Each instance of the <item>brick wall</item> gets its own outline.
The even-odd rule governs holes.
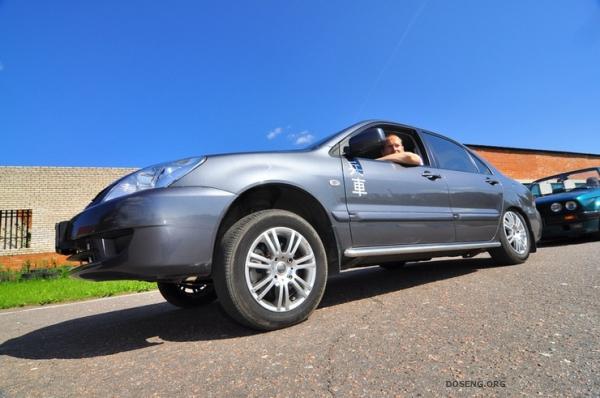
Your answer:
[[[547,176],[560,173],[566,171],[591,167],[600,167],[600,155],[565,153],[554,153],[530,150],[530,151],[521,150],[488,148],[480,148],[474,145],[471,148],[485,159],[506,175],[520,181],[527,182]]]
[[[30,269],[40,269],[38,268],[46,269],[66,265],[75,266],[79,265],[79,262],[71,262],[67,261],[68,256],[60,255],[56,253],[30,253],[27,254],[0,256],[0,269],[11,270],[22,270],[25,266]]]
[[[127,168],[82,168],[60,167],[8,167],[0,166],[0,209],[5,210],[32,209],[31,248],[6,250],[0,241],[0,256],[31,253],[55,252],[54,234],[55,222],[70,219],[84,208],[98,192],[115,180],[135,170]]]

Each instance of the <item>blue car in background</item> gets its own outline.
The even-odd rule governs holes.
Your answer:
[[[536,206],[543,219],[542,239],[549,239],[576,236],[595,233],[600,235],[600,167],[596,167],[571,171],[539,179],[528,185],[535,198]]]

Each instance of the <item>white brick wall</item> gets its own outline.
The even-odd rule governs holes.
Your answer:
[[[54,233],[55,223],[72,218],[84,208],[98,192],[115,180],[135,170],[130,168],[86,168],[64,167],[8,167],[0,166],[0,210],[32,209],[31,248],[4,250],[0,244],[0,255],[54,252]]]

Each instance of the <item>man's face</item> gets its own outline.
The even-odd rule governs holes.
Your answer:
[[[382,152],[382,156],[389,155],[395,153],[400,153],[404,152],[404,148],[402,142],[402,141],[399,137],[394,135],[391,135],[386,137]]]

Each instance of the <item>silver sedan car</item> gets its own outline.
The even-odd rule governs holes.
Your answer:
[[[354,125],[303,150],[202,156],[152,166],[123,177],[106,188],[77,216],[56,226],[56,251],[83,263],[72,272],[78,277],[93,280],[133,279],[158,282],[159,290],[168,302],[180,307],[192,307],[209,303],[218,298],[225,311],[239,322],[255,329],[270,330],[288,326],[305,320],[320,302],[329,276],[348,268],[378,264],[386,268],[400,267],[407,261],[422,261],[441,256],[471,256],[487,251],[500,264],[518,264],[526,260],[540,238],[541,222],[530,191],[523,185],[505,176],[466,147],[446,137],[418,128],[386,121],[368,121]],[[393,135],[402,142],[403,151],[420,160],[412,166],[383,159],[385,140]]]

